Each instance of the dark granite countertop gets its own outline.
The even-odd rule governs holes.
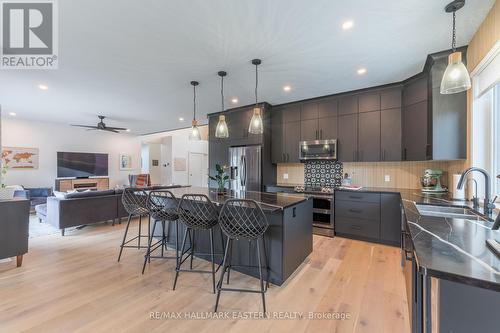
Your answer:
[[[357,192],[374,192],[401,193],[406,219],[406,226],[412,239],[415,255],[421,273],[438,278],[448,279],[457,282],[500,291],[500,259],[493,254],[486,245],[485,241],[492,238],[500,241],[500,231],[491,230],[493,222],[480,214],[473,218],[465,218],[430,216],[420,214],[416,205],[430,205],[470,207],[472,203],[464,201],[454,201],[448,193],[440,194],[423,194],[420,190],[381,188],[363,188]]]
[[[239,192],[233,191],[228,191],[228,193],[224,195],[218,195],[216,189],[197,187],[187,187],[185,188],[176,188],[169,190],[178,198],[185,194],[203,194],[209,197],[209,199],[217,205],[222,205],[226,200],[234,198],[245,199],[252,199],[259,203],[265,212],[276,212],[295,205],[304,201],[309,200],[310,196],[296,193],[269,193],[265,192],[243,191]]]

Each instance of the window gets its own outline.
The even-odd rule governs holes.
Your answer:
[[[473,86],[472,125],[471,146],[472,166],[485,169],[492,177],[491,181],[492,195],[500,195],[500,179],[495,177],[500,174],[500,67],[500,44],[498,43],[472,73]],[[480,198],[484,192],[484,180],[480,177],[474,177],[478,182],[478,193]]]

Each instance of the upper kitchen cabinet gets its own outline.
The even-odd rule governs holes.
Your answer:
[[[359,114],[358,147],[357,160],[361,162],[369,162],[380,161],[380,139],[381,135],[380,118],[380,111],[374,111],[370,112],[364,112]]]
[[[357,150],[358,138],[358,114],[351,114],[349,115],[344,115],[338,117],[338,160],[342,162],[352,162],[357,161],[358,154]]]
[[[338,113],[338,99],[336,98],[328,97],[322,99],[318,101],[318,118],[337,117]]]
[[[283,113],[283,107],[273,107],[271,118],[271,159],[273,164],[284,162],[285,158],[284,153],[284,136]]]
[[[301,119],[301,107],[299,103],[295,103],[297,104],[291,104],[282,106],[282,121],[283,123],[290,122],[299,122]]]
[[[300,105],[295,104],[291,104],[273,108],[271,120],[271,159],[272,163],[299,163],[299,145],[301,128],[300,113],[301,110]]]
[[[308,120],[318,119],[318,102],[314,102],[310,101],[312,102],[306,102],[301,105],[300,118],[301,121]]]
[[[359,112],[365,112],[376,111],[380,110],[380,93],[377,91],[373,92],[366,92],[362,94],[360,94],[358,99],[359,101]]]
[[[396,86],[398,87],[382,90],[380,96],[380,109],[384,110],[387,109],[397,108],[401,108],[402,102],[402,86]]]
[[[380,142],[381,156],[381,161],[401,161],[402,157],[402,124],[401,107],[393,108],[381,110],[380,114],[381,144]]]
[[[357,114],[358,112],[358,95],[348,95],[346,96],[340,97],[338,103],[338,115]]]
[[[330,117],[320,118],[318,124],[319,139],[322,140],[330,140],[337,139],[338,137],[338,118],[337,116],[334,116]]]

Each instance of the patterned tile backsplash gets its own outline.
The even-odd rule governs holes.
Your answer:
[[[306,186],[341,186],[343,175],[343,164],[340,162],[326,160],[328,161],[309,161],[305,162],[304,169],[304,181]]]

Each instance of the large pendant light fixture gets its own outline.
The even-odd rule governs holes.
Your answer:
[[[248,131],[252,134],[262,134],[263,130],[262,111],[258,104],[258,97],[257,93],[258,83],[258,67],[261,63],[261,59],[254,59],[250,62],[255,66],[255,73],[256,77],[255,84],[255,106],[253,110],[253,115],[251,119]]]
[[[453,53],[450,54],[448,58],[448,65],[445,71],[441,82],[440,91],[441,94],[452,94],[465,91],[471,88],[471,82],[469,74],[465,66],[462,61],[462,53],[456,51],[456,28],[455,23],[456,11],[462,8],[465,4],[465,0],[456,0],[445,6],[445,11],[453,14],[452,46]]]
[[[188,139],[192,140],[197,141],[201,140],[201,136],[199,131],[198,124],[196,118],[196,88],[199,84],[200,83],[196,81],[192,81],[190,82],[193,87],[193,116],[191,132]]]
[[[228,138],[229,136],[228,128],[225,119],[225,115],[219,115],[219,120],[217,126],[216,125],[215,136],[217,138]],[[221,78],[221,104],[222,106],[221,111],[223,112],[225,111],[224,104],[224,77],[228,74],[224,71],[219,71],[218,74]]]

